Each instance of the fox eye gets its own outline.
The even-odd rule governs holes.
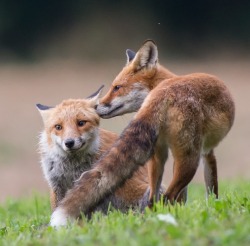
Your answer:
[[[118,90],[123,86],[119,85],[116,85],[115,87],[114,85],[113,92],[119,91]]]
[[[58,130],[62,130],[62,126],[60,124],[56,124],[58,125],[55,125],[55,129]]]
[[[79,124],[77,125],[81,127],[85,125],[86,123],[86,121],[80,120],[80,122],[79,120],[77,124]]]

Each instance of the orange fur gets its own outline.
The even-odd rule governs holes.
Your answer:
[[[67,157],[72,160],[74,159],[74,155],[82,155],[82,158],[77,157],[75,162],[62,164],[69,167],[73,166],[71,175],[74,177],[67,189],[73,188],[74,181],[80,177],[82,173],[73,169],[75,164],[82,161],[82,165],[86,165],[86,160],[83,158],[89,158],[86,154],[91,155],[92,162],[83,171],[90,170],[90,166],[94,164],[113,144],[117,138],[116,134],[106,130],[99,128],[100,117],[96,113],[94,108],[95,104],[91,100],[83,99],[76,100],[74,99],[64,100],[64,101],[55,107],[45,110],[39,110],[43,119],[45,127],[46,140],[42,139],[41,152],[45,157],[55,146],[53,139],[57,138],[60,139],[60,144],[63,144],[66,139],[77,139],[84,135],[85,136],[86,146],[93,142],[97,141],[97,145],[94,153],[88,153],[89,150],[82,149],[66,152],[64,156]],[[142,198],[148,187],[147,167],[141,167],[131,178],[126,181],[124,185],[115,192],[115,199],[120,201],[118,205],[112,204],[123,211],[130,207],[137,206]],[[59,192],[60,187],[59,187],[51,182],[50,174],[45,167],[44,167],[45,173],[51,187],[50,196],[52,210],[54,211],[60,202],[64,197],[67,190],[63,192]],[[97,136],[93,133],[98,129],[99,140],[96,140]],[[83,121],[86,123],[82,126],[78,125],[78,121]],[[64,173],[65,179],[63,182],[67,183],[66,173]],[[56,129],[55,125],[60,125],[61,129]],[[44,160],[44,166],[48,165],[48,163]],[[67,163],[67,158],[63,161]],[[53,161],[55,166],[55,161]]]
[[[116,77],[106,95],[101,100],[97,110],[102,118],[109,118],[129,112],[136,111],[141,107],[136,106],[136,110],[132,107],[137,104],[136,97],[143,90],[151,92],[142,105],[141,109],[136,117],[138,119],[143,115],[148,119],[152,117],[159,119],[162,123],[159,137],[154,150],[154,154],[150,161],[148,166],[150,187],[151,187],[150,204],[152,204],[155,194],[157,199],[157,192],[161,181],[168,150],[170,148],[174,157],[174,177],[165,195],[171,201],[175,200],[182,201],[186,201],[186,186],[193,177],[198,165],[200,154],[202,155],[205,163],[205,174],[206,188],[212,192],[218,197],[218,190],[216,161],[213,154],[213,149],[229,131],[233,123],[234,115],[234,104],[230,94],[222,81],[211,75],[198,73],[182,76],[177,76],[162,66],[158,62],[157,49],[153,41],[147,41]],[[154,116],[149,114],[154,111]],[[126,109],[125,104],[129,104]],[[140,90],[136,89],[140,86]],[[130,91],[134,90],[134,94]],[[132,95],[135,99],[131,99]]]
[[[174,169],[173,178],[164,195],[166,202],[185,202],[187,197],[187,187],[195,174],[201,157],[204,161],[204,172],[207,191],[212,192],[218,197],[217,165],[213,150],[227,134],[231,128],[234,120],[235,106],[230,93],[223,82],[214,76],[199,73],[182,76],[178,76],[170,72],[158,63],[158,52],[154,41],[146,41],[137,53],[127,50],[127,64],[116,78],[107,94],[101,100],[96,109],[98,114],[105,119],[131,112],[138,111],[112,147],[96,162],[95,167],[81,176],[77,183],[62,201],[58,208],[52,213],[50,224],[54,226],[66,225],[67,221],[79,217],[81,212],[86,214],[106,196],[118,189],[137,170],[148,162],[150,189],[149,206],[159,198],[159,191],[165,163],[168,156],[168,148],[172,152],[174,159]]]
[[[52,189],[50,189],[50,198],[51,210],[54,211],[56,209],[57,205],[57,196],[54,190]]]

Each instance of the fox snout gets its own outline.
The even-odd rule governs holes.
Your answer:
[[[64,139],[63,145],[63,149],[66,151],[78,150],[82,148],[85,144],[85,141],[83,139],[79,138],[73,139],[74,138],[69,138],[65,140]]]
[[[70,149],[74,146],[75,142],[74,139],[67,139],[64,143],[66,147]]]

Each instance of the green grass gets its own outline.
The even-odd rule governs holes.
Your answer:
[[[203,185],[191,185],[189,189],[189,202],[184,206],[175,205],[170,207],[157,204],[155,213],[148,210],[143,214],[131,211],[126,214],[115,211],[110,212],[107,216],[97,213],[93,216],[92,220],[88,222],[83,218],[83,227],[74,224],[58,230],[47,226],[50,218],[50,210],[48,197],[42,197],[36,194],[32,198],[19,200],[8,200],[4,205],[0,206],[0,245],[86,245],[151,245],[250,245],[250,181],[235,181],[220,183],[220,197],[219,201],[211,197],[207,200],[205,198]],[[157,214],[170,214],[175,218],[177,225],[158,220]]]

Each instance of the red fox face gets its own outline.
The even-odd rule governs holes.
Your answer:
[[[127,113],[133,112],[137,111],[140,107],[145,98],[148,94],[151,88],[150,82],[155,74],[158,56],[157,48],[152,41],[147,41],[137,53],[130,50],[126,50],[127,60],[127,64],[113,82],[111,87],[108,92],[100,101],[100,103],[97,107],[97,113],[103,118],[109,118]]]
[[[95,107],[99,95],[98,93],[98,97],[93,98],[89,99],[81,99],[75,100],[73,99],[65,100],[61,103],[55,107],[47,107],[37,103],[37,107],[42,117],[44,123],[45,129],[43,139],[49,147],[57,147],[64,151],[69,152],[73,152],[81,150],[87,149],[96,137],[98,133],[99,117],[95,111]]]

